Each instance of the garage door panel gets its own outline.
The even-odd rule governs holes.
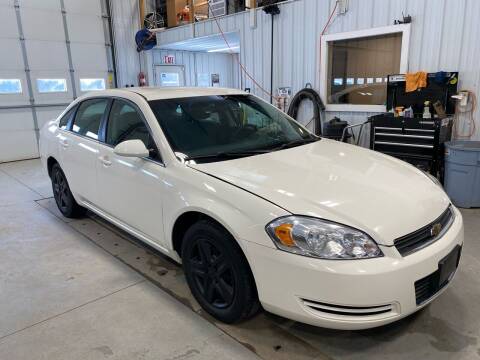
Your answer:
[[[4,49],[8,49],[8,51],[2,51],[0,58],[0,69],[5,70],[24,70],[24,66],[22,52],[20,42],[18,39],[0,39],[0,46]]]
[[[0,38],[10,38],[19,39],[18,31],[18,27],[17,23],[15,10],[13,6],[8,6],[3,3],[0,7],[0,23],[1,29],[0,34]]]
[[[55,104],[69,102],[73,101],[73,96],[72,85],[70,79],[70,75],[68,71],[31,71],[32,78],[34,97],[36,103],[41,104]],[[66,85],[67,91],[63,92],[40,92],[38,85],[38,79],[63,79],[66,81]]]
[[[25,38],[30,39],[52,41],[65,41],[62,15],[60,11],[56,12],[31,8],[22,8],[21,6],[20,11],[21,11],[22,23]],[[39,25],[40,22],[43,25]]]
[[[70,39],[73,42],[81,42],[103,44],[105,43],[104,38],[103,21],[100,16],[87,15],[79,14],[67,14],[67,21]]]
[[[29,55],[29,65],[31,70],[43,70],[50,69],[67,70],[69,69],[68,60],[68,56],[65,42],[48,42],[36,40],[27,40],[26,43],[27,52]]]
[[[40,9],[49,10],[55,10],[60,11],[60,1],[58,0],[19,0],[20,7],[24,7]]]
[[[29,97],[26,76],[24,70],[6,70],[0,69],[0,78],[5,79],[19,79],[21,82],[21,88],[22,92],[18,94],[0,94],[0,106],[25,105],[29,103]]]
[[[83,1],[75,0],[64,0],[65,8],[67,13],[72,13],[89,14],[98,16],[101,12],[101,6],[99,2],[103,0],[81,0]]]
[[[77,94],[81,95],[88,93],[91,90],[85,90],[85,91],[81,89],[81,79],[102,79],[104,80],[105,88],[109,88],[108,79],[108,72],[106,71],[101,72],[97,71],[87,70],[82,70],[76,73]]]
[[[71,48],[74,68],[78,71],[83,70],[92,70],[96,71],[103,70],[108,71],[108,66],[106,56],[105,46],[97,44],[72,43]]]
[[[2,133],[6,131],[28,131],[26,130],[34,131],[34,125],[32,117],[32,112],[30,108],[18,108],[16,109],[0,109],[0,132]]]
[[[52,120],[55,120],[62,112],[66,107],[60,107],[38,108],[37,109],[37,122],[40,130],[46,123],[47,123]]]
[[[0,0],[0,78],[13,81],[2,81],[2,91],[18,91],[18,80],[21,85],[21,93],[0,94],[0,162],[30,158],[38,156],[37,140],[31,104],[44,105],[34,107],[38,127],[57,117],[72,100],[74,91],[78,97],[87,91],[81,91],[80,79],[89,79],[83,81],[85,89],[93,89],[108,85],[108,62],[105,46],[104,21],[102,15],[101,0],[19,0],[19,10],[29,71],[25,71],[24,55],[17,20],[17,12],[14,6],[15,0]],[[65,42],[64,15],[66,21],[70,44]],[[61,1],[65,4],[65,16],[61,11]],[[72,65],[69,61],[68,45],[70,46]],[[31,80],[31,94],[29,90],[27,78]],[[39,89],[38,78],[43,80],[40,86],[43,90]],[[61,91],[63,82],[66,86],[66,91]]]
[[[4,131],[0,132],[0,162],[19,160],[26,159],[35,158],[39,156],[35,131],[29,130],[21,130],[17,131]]]

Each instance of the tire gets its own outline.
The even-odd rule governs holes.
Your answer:
[[[254,315],[260,307],[254,280],[248,264],[241,249],[233,238],[225,229],[215,222],[207,220],[200,220],[188,229],[183,239],[182,246],[182,260],[187,282],[195,298],[205,311],[220,321],[227,323],[235,323],[246,319]]]
[[[57,163],[52,166],[51,174],[52,188],[55,200],[58,208],[63,215],[68,218],[77,218],[81,217],[86,214],[86,209],[80,206],[75,200],[70,190],[66,177],[58,163]]]

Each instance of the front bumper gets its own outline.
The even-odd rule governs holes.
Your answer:
[[[266,247],[250,242],[244,242],[255,279],[260,300],[265,310],[291,319],[316,326],[339,329],[363,329],[379,326],[396,321],[415,312],[430,302],[446,289],[447,285],[426,301],[417,306],[415,290],[415,282],[437,271],[439,262],[457,246],[463,244],[463,224],[462,217],[458,209],[454,209],[456,217],[449,230],[438,240],[427,247],[405,257],[401,256],[394,246],[380,246],[385,257],[363,260],[324,260],[305,257]]]

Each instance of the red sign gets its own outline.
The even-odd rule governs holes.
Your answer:
[[[163,59],[164,64],[174,64],[175,62],[175,56],[173,55],[165,55]]]

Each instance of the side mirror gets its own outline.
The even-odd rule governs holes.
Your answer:
[[[137,139],[138,140],[127,140],[120,143],[116,145],[114,149],[114,153],[120,156],[129,157],[136,157],[140,158],[149,156],[149,152],[148,150],[142,141]]]

